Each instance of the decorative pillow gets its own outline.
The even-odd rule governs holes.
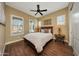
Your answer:
[[[41,32],[44,33],[51,33],[51,29],[41,29]]]
[[[48,33],[49,32],[48,29],[45,29],[45,33]]]

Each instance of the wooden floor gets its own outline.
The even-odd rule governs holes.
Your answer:
[[[51,41],[44,49],[41,55],[42,56],[73,56],[73,52],[72,48],[65,43],[64,45],[62,42],[57,42]],[[29,46],[28,45],[24,45],[24,41],[21,41],[19,42],[7,45],[5,49],[4,57],[5,56],[33,56],[37,55],[35,51]]]

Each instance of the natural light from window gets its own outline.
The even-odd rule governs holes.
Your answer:
[[[24,27],[23,18],[14,16],[12,16],[11,25],[11,35],[18,35],[23,34],[24,30]]]

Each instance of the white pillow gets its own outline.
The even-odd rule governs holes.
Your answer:
[[[51,29],[49,29],[48,32],[51,33]]]
[[[40,32],[45,33],[45,30],[43,29],[40,30],[42,31]]]

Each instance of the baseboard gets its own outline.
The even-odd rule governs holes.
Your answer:
[[[79,56],[79,53],[78,52],[74,50],[73,53],[75,56]]]
[[[5,44],[3,50],[2,55],[3,57],[5,49]]]
[[[20,40],[11,41],[4,44],[7,45],[13,43],[18,42],[24,39],[18,39]]]
[[[0,55],[1,56],[5,55],[4,54],[5,49],[5,45],[4,45],[1,50]]]
[[[64,42],[68,43],[67,39],[66,41],[65,39]]]
[[[70,42],[67,44],[70,46],[72,46]]]

